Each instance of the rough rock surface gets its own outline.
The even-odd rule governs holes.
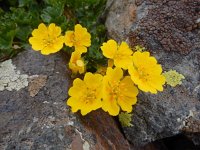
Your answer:
[[[6,73],[7,79],[12,79],[13,72],[18,72],[17,77],[26,75],[26,78],[28,85],[20,86],[20,89],[12,88],[10,92],[6,87],[0,91],[0,150],[27,150],[31,149],[38,150],[65,150],[69,149],[76,150],[91,150],[111,148],[122,149],[129,149],[128,143],[118,129],[113,119],[108,115],[100,111],[93,112],[93,117],[85,116],[90,118],[85,119],[85,128],[80,122],[78,117],[71,113],[69,107],[67,107],[65,103],[67,98],[68,89],[71,82],[69,70],[67,72],[65,59],[61,53],[48,56],[43,56],[37,52],[30,50],[28,50],[21,53],[15,58],[13,60],[9,60],[8,66],[12,69],[11,73]],[[102,133],[95,130],[88,129],[94,124],[96,124],[96,128],[101,129]],[[9,81],[21,85],[21,82],[9,80]],[[108,128],[107,123],[112,127],[112,131]],[[6,77],[3,75],[2,80]],[[82,118],[83,122],[84,118]]]
[[[128,140],[134,144],[140,146],[156,140],[182,133],[189,135],[195,144],[199,144],[200,122],[200,22],[200,2],[197,0],[181,0],[177,1],[173,0],[115,0],[109,0],[107,8],[110,10],[108,13],[106,21],[106,26],[110,37],[119,41],[125,40],[133,47],[134,45],[139,44],[146,47],[150,50],[151,54],[155,56],[162,65],[164,70],[174,69],[185,76],[185,80],[183,80],[183,84],[175,87],[166,86],[164,92],[154,95],[147,93],[141,93],[138,98],[138,103],[134,108],[132,120],[133,127],[123,128],[124,133]]]

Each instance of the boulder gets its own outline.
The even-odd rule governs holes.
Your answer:
[[[0,63],[0,142],[0,150],[26,150],[33,149],[42,150],[46,149],[57,150],[79,150],[112,149],[129,149],[129,144],[123,136],[113,118],[108,115],[108,114],[101,111],[92,112],[91,115],[83,117],[70,112],[70,108],[66,104],[66,100],[68,97],[68,90],[72,80],[70,76],[70,72],[67,68],[67,61],[69,57],[62,53],[55,54],[47,56],[44,56],[39,53],[32,50],[26,50],[14,58]],[[113,130],[109,130],[111,126]]]
[[[132,127],[124,127],[123,132],[128,140],[135,145],[140,146],[144,145],[150,142],[180,134],[183,134],[189,137],[195,144],[199,144],[200,122],[200,8],[200,2],[196,0],[162,0],[108,0],[107,6],[106,8],[108,12],[106,20],[106,25],[109,37],[118,41],[127,41],[131,47],[139,44],[146,47],[151,53],[151,54],[157,58],[159,63],[163,66],[163,70],[166,71],[173,69],[185,76],[185,79],[182,84],[173,88],[167,85],[165,87],[164,91],[155,95],[147,93],[141,92],[138,98],[138,103],[133,107]]]

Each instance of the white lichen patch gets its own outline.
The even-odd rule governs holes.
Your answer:
[[[1,63],[0,64],[0,91],[6,90],[10,91],[14,90],[18,91],[23,88],[28,86],[28,75],[24,74],[20,74],[20,71],[16,70],[16,65],[15,67],[12,63],[12,59],[5,61]]]

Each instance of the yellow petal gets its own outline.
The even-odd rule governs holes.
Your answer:
[[[108,92],[106,95],[104,95],[102,103],[102,109],[107,112],[111,115],[113,116],[117,116],[119,113],[120,108],[119,107],[117,104],[116,100],[112,99],[112,97],[108,96]]]
[[[65,37],[62,36],[58,37],[53,45],[53,46],[56,51],[52,52],[54,53],[57,52],[61,50],[63,46],[64,38]]]
[[[75,63],[77,63],[75,62],[81,58],[81,53],[79,51],[75,51],[73,52],[72,52],[70,60],[70,62]]]
[[[91,35],[88,33],[84,33],[86,34],[82,37],[81,44],[82,45],[83,45],[87,47],[91,46]]]
[[[112,81],[116,82],[120,81],[120,80],[123,76],[123,72],[121,68],[115,68],[113,69],[109,67],[108,66],[106,74],[106,78],[110,81]]]
[[[85,82],[87,87],[94,88],[94,89],[99,88],[100,88],[101,84],[102,86],[102,82],[103,78],[102,75],[98,74],[93,74],[89,72],[85,74],[84,79]]]
[[[136,97],[138,94],[138,90],[131,79],[131,77],[130,76],[126,76],[120,83],[119,88],[120,86],[120,92],[124,95],[128,97]]]
[[[87,48],[85,46],[79,45],[75,45],[75,51],[79,51],[81,53],[86,53],[87,52]]]
[[[53,44],[52,46],[50,45],[45,47],[41,50],[41,54],[45,55],[49,55],[49,54],[57,52],[58,50],[53,47]]]
[[[49,36],[48,35],[48,29],[44,23],[41,23],[38,27],[38,29],[34,29],[32,33],[32,36],[39,37]]]
[[[58,26],[57,26],[53,23],[51,23],[48,28],[48,31],[49,35],[56,37],[60,36],[61,32],[61,28]]]
[[[67,105],[72,107],[72,112],[77,112],[80,108],[82,104],[80,103],[80,99],[79,98],[71,97],[67,100]]]
[[[138,73],[134,66],[130,66],[128,69],[128,71],[130,75],[133,82],[138,85],[139,84],[138,81],[139,83],[139,78],[140,78]]]
[[[148,62],[145,60],[148,59],[150,54],[149,52],[140,52],[138,51],[134,53],[133,56],[133,62],[136,67],[138,66],[142,66],[146,63],[144,62]]]
[[[118,104],[119,104],[123,111],[131,112],[132,110],[132,105],[136,104],[137,100],[137,98],[135,97],[125,97],[127,96],[123,97],[118,100]]]
[[[159,91],[163,91],[163,86],[165,83],[165,77],[161,75],[156,75],[158,76],[154,76],[150,79],[149,84],[153,87]]]
[[[44,47],[43,42],[39,39],[34,37],[30,37],[29,39],[29,43],[32,45],[32,49],[38,51],[38,50],[42,50]]]
[[[76,96],[74,97],[78,96],[85,90],[86,86],[85,84],[81,79],[77,78],[73,81],[73,86],[69,89],[68,94],[71,96]]]
[[[79,45],[85,46],[88,47],[91,45],[91,36],[87,31],[87,29],[83,27],[79,24],[75,25],[75,37],[76,41],[79,41]]]
[[[132,57],[130,56],[122,56],[124,57],[119,57],[115,58],[114,56],[114,62],[115,66],[120,68],[127,69],[128,69],[128,67],[133,65]]]
[[[114,58],[114,56],[116,53],[117,49],[117,45],[116,41],[112,40],[108,40],[110,41],[107,41],[107,43],[103,43],[103,46],[101,46],[101,50],[103,51],[103,55],[108,58]]]
[[[127,43],[126,42],[122,42],[118,49],[118,53],[129,56],[132,55],[133,52],[132,51],[129,47]]]
[[[65,34],[64,41],[66,45],[67,46],[71,47],[75,44],[73,42],[74,36],[74,32],[72,31],[67,31]]]

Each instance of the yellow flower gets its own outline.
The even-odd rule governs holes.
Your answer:
[[[131,112],[132,110],[132,105],[133,105],[137,102],[137,98],[136,97],[138,94],[138,90],[134,85],[129,75],[123,78],[123,72],[121,68],[117,68],[111,69],[113,68],[108,67],[106,74],[106,76],[104,76],[103,83],[103,94],[102,109],[110,114],[110,115],[115,116],[119,114],[120,108],[120,106],[123,111]]]
[[[186,78],[181,74],[180,75],[177,71],[176,73],[176,70],[171,70],[167,72],[164,72],[163,75],[164,75],[166,79],[166,83],[171,86],[174,87],[177,85],[183,84],[182,83],[182,81],[181,80]]]
[[[67,104],[67,105],[71,106],[72,110],[72,112],[76,112],[79,110],[80,110],[82,115],[85,115],[93,110],[95,110],[101,107],[102,105],[102,100],[101,102],[102,94],[102,82],[103,78],[102,75],[98,74],[86,73],[84,77],[84,80],[82,80],[78,78],[73,81],[73,85],[69,90],[69,92],[68,92],[71,97],[68,99]]]
[[[37,51],[41,50],[41,53],[44,55],[48,55],[52,53],[55,53],[62,49],[64,41],[64,37],[62,36],[61,35],[61,28],[57,26],[53,23],[51,23],[48,27],[44,25],[46,24],[41,23],[38,27],[38,29],[34,29],[32,33],[32,37],[29,38],[29,42],[32,46],[32,49]]]
[[[71,56],[69,64],[69,67],[75,75],[77,73],[79,72],[81,74],[85,72],[85,66],[84,61],[81,57],[81,53],[77,52],[79,51],[74,51]]]
[[[78,52],[83,53],[87,52],[87,46],[88,48],[91,44],[91,37],[90,33],[88,33],[86,28],[83,28],[80,24],[76,24],[78,25],[75,25],[75,31],[66,31],[65,38],[65,44],[70,47],[74,46],[76,51],[80,51]]]
[[[117,67],[125,69],[128,69],[128,66],[132,65],[132,58],[131,56],[133,52],[132,51],[129,47],[127,43],[126,42],[122,42],[121,45],[118,45],[115,40],[110,40],[106,43],[103,43],[103,46],[101,46],[101,50],[103,51],[103,55],[106,57],[114,60],[114,65]]]
[[[133,66],[129,67],[129,74],[131,75],[131,79],[132,79],[134,83],[138,85],[138,88],[145,92],[157,93],[157,89],[159,91],[163,91],[163,86],[165,82],[165,77],[160,73],[162,73],[162,69],[161,65],[157,64],[157,60],[153,57],[151,57],[149,52],[140,52],[138,51],[133,54]]]

